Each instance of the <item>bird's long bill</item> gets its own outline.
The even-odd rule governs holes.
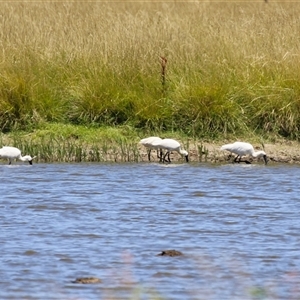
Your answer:
[[[189,162],[188,155],[186,155],[185,158],[186,158],[186,162]]]
[[[268,161],[266,154],[265,156],[264,154],[263,158],[265,162],[265,165],[267,165]]]

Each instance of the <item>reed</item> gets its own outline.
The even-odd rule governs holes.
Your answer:
[[[36,157],[35,162],[105,162],[109,161],[122,162],[135,162],[139,161],[139,154],[138,143],[139,139],[136,132],[133,133],[128,127],[124,128],[89,128],[84,126],[80,126],[56,124],[51,124],[39,129],[32,133],[18,132],[0,135],[0,147],[6,145],[15,146],[22,150],[23,155],[26,153]]]
[[[127,2],[119,3],[97,2],[0,2],[2,14],[0,37],[2,42],[0,88],[0,128],[5,132],[25,130],[29,132],[48,123],[83,125],[91,128],[105,126],[128,126],[144,132],[180,132],[193,138],[239,136],[245,134],[265,135],[272,134],[294,139],[299,139],[300,109],[299,41],[294,37],[300,25],[299,17],[300,7],[297,3],[264,1],[230,3],[209,1],[177,2]],[[90,155],[87,149],[76,150],[64,144],[60,152],[69,151],[68,157],[83,160]],[[104,159],[101,150],[92,159]],[[128,150],[123,149],[124,160],[128,160]],[[62,153],[48,154],[59,157]]]
[[[201,142],[199,146],[198,144],[198,152],[199,162],[202,162],[203,160],[203,155],[204,157],[204,161],[207,162],[207,158],[209,153],[209,151]]]

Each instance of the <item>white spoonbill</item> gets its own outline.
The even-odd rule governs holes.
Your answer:
[[[171,151],[175,151],[184,156],[187,162],[189,161],[188,157],[188,153],[186,150],[182,149],[181,150],[181,146],[179,142],[173,139],[165,138],[167,139],[163,139],[160,141],[158,140],[154,142],[153,143],[152,145],[159,148],[164,149],[168,150],[167,151],[164,156],[163,158],[163,162],[167,161],[166,160],[166,156],[168,156],[168,162],[171,162],[170,157],[170,153]]]
[[[253,147],[250,143],[242,142],[235,142],[231,144],[222,145],[221,150],[226,150],[237,155],[235,159],[234,158],[234,162],[241,162],[241,157],[244,156],[249,155],[255,158],[258,158],[263,157],[265,164],[267,164],[267,157],[265,152],[261,150],[259,151],[255,151]],[[249,164],[252,162],[247,161],[243,161]]]
[[[151,161],[150,154],[152,149],[156,149],[157,151],[157,156],[160,160],[161,162],[162,158],[162,151],[160,148],[160,152],[158,151],[159,147],[154,146],[153,143],[157,141],[161,141],[162,139],[160,137],[150,136],[152,137],[145,138],[139,141],[141,142],[138,142],[147,148],[148,158],[148,160]]]
[[[0,149],[0,158],[4,158],[8,159],[9,163],[9,166],[12,162],[12,160],[18,159],[25,162],[26,161],[28,161],[32,166],[32,160],[36,157],[32,157],[29,155],[22,156],[21,153],[21,151],[17,148],[15,147],[5,146]]]

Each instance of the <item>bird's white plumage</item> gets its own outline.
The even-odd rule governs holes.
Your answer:
[[[167,139],[162,139],[160,142],[159,140],[152,142],[153,146],[163,149],[166,149],[167,151],[164,157],[164,161],[167,154],[169,158],[169,155],[171,151],[175,151],[184,156],[185,156],[187,163],[188,161],[188,153],[186,150],[182,149],[180,143],[177,141],[173,139],[165,138]],[[169,160],[170,162],[170,159]]]
[[[225,150],[230,152],[236,154],[237,156],[235,160],[239,157],[248,155],[254,157],[254,158],[258,158],[263,157],[265,161],[266,164],[267,162],[267,160],[265,151],[259,150],[260,151],[255,151],[253,146],[249,143],[245,142],[235,142],[231,144],[226,144],[222,146],[221,145],[221,150]]]
[[[162,139],[160,137],[152,136],[147,138],[141,139],[139,143],[148,148],[155,149],[157,149],[157,147],[152,144],[156,142],[157,141],[161,141]]]
[[[153,136],[147,138],[141,139],[139,143],[146,147],[148,150],[147,149],[148,157],[149,162],[151,159],[151,149],[159,149],[159,147],[155,146],[154,143],[163,140],[159,137]],[[159,154],[157,150],[157,156],[160,160],[161,162],[162,156],[162,152],[161,150]]]
[[[21,153],[21,152],[18,148],[9,146],[5,146],[0,149],[0,158],[8,159],[10,165],[13,160],[18,159],[22,161],[26,161],[32,164],[32,160],[36,157],[32,157],[29,155],[22,156]]]

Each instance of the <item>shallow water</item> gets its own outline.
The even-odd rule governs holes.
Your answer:
[[[238,299],[300,299],[300,224],[299,220],[300,202],[300,167],[288,165],[252,165],[230,164],[216,165],[195,163],[162,165],[157,163],[117,164],[36,164],[32,166],[18,163],[11,166],[0,164],[1,252],[0,299],[206,299],[227,300]],[[99,277],[103,283],[86,285],[71,283],[76,277]],[[178,257],[157,256],[161,250],[176,249],[185,255]]]

